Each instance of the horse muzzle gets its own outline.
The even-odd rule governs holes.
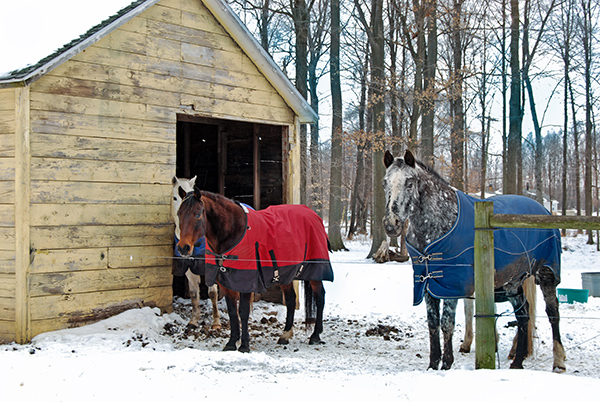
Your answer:
[[[391,237],[398,237],[401,235],[404,224],[403,221],[394,216],[384,216],[383,221],[384,229],[387,235]]]
[[[193,247],[187,244],[183,245],[180,245],[178,242],[177,248],[178,252],[182,255],[180,256],[188,257],[192,255]]]

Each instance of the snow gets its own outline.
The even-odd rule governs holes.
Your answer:
[[[462,401],[547,400],[566,401],[582,395],[587,400],[600,400],[600,298],[590,297],[587,303],[561,304],[561,332],[567,355],[567,373],[552,373],[551,333],[539,290],[536,349],[533,356],[525,360],[525,370],[509,370],[506,358],[515,330],[504,326],[515,317],[502,317],[498,321],[500,336],[498,370],[474,370],[474,352],[463,354],[457,352],[464,330],[464,314],[460,310],[454,339],[455,363],[450,371],[427,371],[429,345],[424,305],[412,306],[412,271],[410,263],[377,264],[365,259],[370,246],[365,240],[348,242],[349,252],[336,252],[332,256],[336,278],[333,283],[325,283],[327,290],[323,345],[311,346],[307,344],[309,334],[301,323],[303,312],[296,315],[295,336],[287,347],[276,344],[284,319],[284,307],[263,301],[254,303],[251,319],[251,353],[221,352],[229,332],[208,329],[210,314],[208,301],[202,301],[206,328],[189,334],[184,331],[191,307],[189,300],[176,299],[174,313],[162,314],[158,309],[146,308],[131,310],[89,326],[40,334],[28,345],[0,345],[0,395],[3,400],[29,401],[179,400],[186,398],[232,400],[239,397],[262,401],[315,399],[319,400],[376,399],[404,401]],[[598,270],[599,253],[585,242],[586,236],[564,238],[562,287],[581,288],[581,272]],[[219,302],[222,316],[226,318],[224,299]],[[497,312],[509,311],[508,304],[500,304]]]

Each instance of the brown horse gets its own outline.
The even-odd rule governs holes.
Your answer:
[[[223,350],[237,350],[237,342],[241,339],[240,352],[250,352],[248,322],[253,292],[261,293],[269,284],[280,283],[284,294],[287,309],[286,324],[278,343],[287,344],[292,336],[296,298],[293,283],[295,279],[309,281],[310,287],[305,284],[306,304],[311,306],[316,305],[316,319],[313,333],[310,338],[309,344],[320,344],[325,291],[321,280],[334,280],[327,253],[328,242],[322,221],[316,214],[304,206],[294,205],[270,207],[262,211],[250,211],[239,204],[220,195],[196,189],[188,193],[179,208],[180,236],[177,248],[182,256],[192,255],[195,242],[204,236],[206,240],[206,279],[209,286],[214,282],[218,283],[226,299],[231,329],[230,338]],[[309,217],[295,221],[290,232],[284,230],[282,223],[288,218],[273,215],[274,211],[284,210],[288,216],[295,216],[302,212],[310,211]],[[242,240],[259,234],[256,241],[252,240],[250,255],[242,253]],[[300,247],[293,246],[293,238],[304,232],[308,233],[303,238],[305,242]],[[264,226],[265,214],[277,222],[272,228]],[[272,242],[283,244],[287,251],[284,256],[280,251],[279,244],[272,247]],[[313,251],[316,242],[319,250],[323,249],[323,241],[325,252],[320,251],[315,255]],[[306,308],[307,320],[312,308]],[[263,242],[266,246],[269,250],[263,250]]]

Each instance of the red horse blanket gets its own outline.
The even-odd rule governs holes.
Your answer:
[[[207,244],[205,259],[205,272],[207,285],[212,285],[218,280],[220,284],[231,290],[246,293],[254,292],[259,293],[264,292],[267,287],[275,283],[288,284],[295,280],[333,281],[333,272],[329,258],[329,248],[327,235],[321,218],[313,211],[303,205],[277,205],[258,211],[245,209],[247,222],[245,234],[235,246],[221,255],[215,254]]]

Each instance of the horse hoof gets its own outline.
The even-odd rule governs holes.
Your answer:
[[[231,343],[227,343],[223,350],[224,351],[236,351],[237,349],[237,348],[234,342],[232,345]]]
[[[556,373],[562,373],[566,372],[566,367],[553,367],[553,372]]]
[[[221,325],[212,325],[212,329],[215,330],[220,330],[222,328]]]
[[[289,341],[288,340],[283,338],[279,338],[278,342],[276,342],[280,345],[288,345],[289,343]]]
[[[249,353],[250,351],[250,347],[246,345],[247,346],[242,345],[238,350],[239,352],[244,353]]]
[[[190,323],[188,323],[186,327],[185,332],[186,334],[190,332],[193,332],[198,330],[198,326]]]
[[[523,368],[522,364],[515,364],[514,362],[510,365],[510,369],[523,369]]]
[[[318,338],[314,339],[312,337],[309,341],[309,345],[323,345],[326,343],[323,341]]]
[[[459,352],[462,353],[470,353],[470,348],[466,348],[460,347]]]

